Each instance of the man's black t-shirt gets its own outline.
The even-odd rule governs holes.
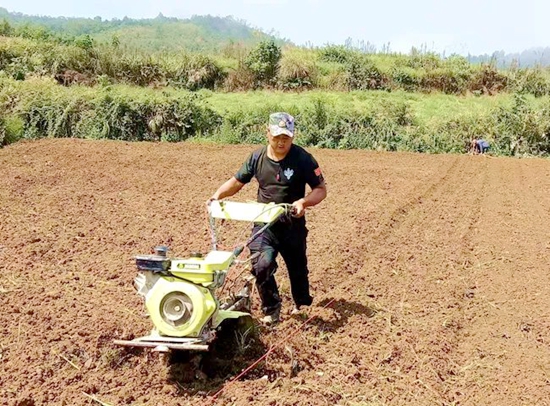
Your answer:
[[[323,183],[323,177],[318,164],[311,154],[302,148],[293,144],[287,156],[282,161],[274,161],[267,156],[267,145],[251,153],[235,176],[240,183],[248,183],[255,176],[259,184],[257,201],[261,203],[291,203],[304,197],[306,184],[313,189]]]

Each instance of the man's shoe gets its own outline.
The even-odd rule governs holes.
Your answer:
[[[291,315],[297,315],[301,314],[300,308],[301,307],[297,305],[295,306],[294,307],[291,312]]]
[[[270,325],[276,324],[280,322],[280,309],[278,309],[269,315],[267,315],[260,319],[261,322],[265,324]]]

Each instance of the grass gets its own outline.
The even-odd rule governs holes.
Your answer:
[[[496,96],[457,96],[438,93],[431,94],[411,93],[400,91],[391,92],[381,91],[360,91],[344,92],[313,90],[305,92],[289,92],[264,90],[235,93],[225,93],[201,90],[196,93],[203,102],[221,114],[242,111],[253,111],[258,109],[258,105],[279,106],[287,110],[304,106],[319,100],[339,110],[349,109],[357,111],[365,110],[368,106],[385,101],[390,102],[401,102],[408,103],[421,121],[427,121],[431,118],[451,116],[457,114],[469,114],[489,111],[495,107],[509,104],[511,100],[511,94],[500,94]],[[51,91],[66,92],[81,96],[92,96],[103,90],[118,94],[123,94],[128,97],[137,100],[149,98],[180,97],[188,95],[188,91],[169,87],[162,90],[125,85],[98,86],[94,87],[75,86],[68,89],[60,89],[53,80],[43,79],[36,79],[20,82],[8,80],[0,85],[0,89],[10,87],[17,91],[24,92],[31,92],[39,89]],[[534,102],[539,102],[543,100],[532,97],[527,97]]]
[[[392,103],[407,103],[419,121],[428,125],[431,121],[463,115],[481,114],[486,113],[499,106],[506,106],[511,103],[512,95],[504,93],[494,96],[457,96],[438,93],[430,94],[412,93],[401,91],[388,92],[384,91],[359,91],[345,92],[314,90],[303,92],[289,92],[264,90],[235,93],[214,92],[207,90],[201,90],[195,93],[199,96],[200,101],[222,115],[229,113],[257,111],[259,105],[293,111],[314,103],[319,100],[336,110],[367,111],[371,106],[385,102]],[[183,97],[189,95],[189,91],[169,87],[162,90],[125,85],[98,86],[94,87],[76,86],[67,89],[59,88],[53,80],[43,79],[33,79],[20,82],[3,79],[0,84],[0,98],[5,88],[5,93],[20,92],[28,93],[42,91],[60,93],[69,93],[81,97],[92,98],[100,91],[121,94],[132,100],[161,99],[168,97]],[[542,103],[543,98],[526,97],[532,102],[538,104]]]
[[[500,93],[494,96],[474,95],[457,96],[440,93],[417,93],[402,91],[323,91],[287,92],[266,90],[228,93],[203,90],[196,92],[168,87],[157,89],[125,85],[59,86],[53,80],[36,78],[23,81],[0,79],[0,125],[5,145],[21,138],[64,137],[123,139],[129,141],[157,140],[176,141],[199,139],[231,144],[263,142],[267,117],[271,112],[285,110],[297,117],[298,144],[326,148],[386,150],[438,153],[463,153],[470,138],[478,135],[489,140],[497,155],[549,155],[550,143],[545,134],[550,122],[550,98],[516,93]]]
[[[300,93],[287,93],[279,91],[254,91],[243,93],[226,93],[200,92],[209,106],[219,113],[230,113],[238,111],[249,111],[257,109],[258,105],[266,105],[280,106],[288,110],[313,103],[315,100],[319,100],[339,110],[347,109],[357,111],[366,110],[369,106],[383,102],[403,102],[409,104],[421,122],[426,122],[439,117],[450,117],[459,114],[471,114],[490,111],[494,107],[508,104],[512,97],[508,94],[501,94],[497,96],[457,96],[441,94],[429,94],[409,93],[402,91],[393,92],[377,91],[364,91],[342,92],[312,90]]]

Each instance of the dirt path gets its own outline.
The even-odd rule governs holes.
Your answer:
[[[149,252],[154,245],[168,244],[176,255],[209,250],[209,238],[203,203],[221,182],[233,174],[251,148],[246,146],[223,147],[187,144],[159,144],[69,140],[44,140],[13,145],[0,150],[0,325],[0,397],[6,405],[50,405],[94,404],[90,396],[113,405],[207,404],[232,405],[544,405],[550,404],[550,275],[550,161],[440,155],[315,150],[329,184],[329,198],[308,214],[310,267],[315,304],[307,313],[313,320],[301,329],[302,320],[285,315],[279,328],[261,333],[263,351],[281,340],[286,341],[242,381],[228,383],[229,376],[209,378],[178,364],[168,364],[148,351],[127,352],[111,345],[112,338],[127,338],[147,333],[151,326],[142,315],[142,304],[131,286],[135,274],[132,255]],[[278,271],[286,311],[291,307],[284,265]],[[252,184],[239,196],[239,200],[252,199],[256,193]],[[223,393],[214,403],[207,395],[222,389]],[[261,352],[249,356],[250,364]]]

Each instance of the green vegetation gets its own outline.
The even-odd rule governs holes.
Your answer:
[[[210,132],[219,123],[219,116],[210,109],[195,102],[198,96],[190,92],[180,93],[175,97],[166,93],[121,86],[115,90],[107,86],[102,88],[76,87],[68,89],[61,87],[50,81],[37,80],[24,82],[10,81],[2,81],[0,87],[0,103],[4,116],[0,117],[8,134],[15,138],[67,137],[90,138],[103,138],[134,141],[153,140],[181,141],[197,134]],[[9,126],[5,123],[20,123]]]
[[[4,134],[4,144],[23,138],[58,137],[103,138],[135,141],[146,140],[162,141],[205,140],[227,143],[262,143],[265,135],[266,117],[274,110],[287,110],[297,118],[298,128],[297,142],[301,145],[344,149],[355,148],[436,153],[449,152],[463,153],[471,136],[483,136],[491,141],[496,153],[509,156],[522,154],[545,156],[550,153],[550,103],[547,98],[537,98],[533,96],[503,94],[496,96],[462,97],[440,94],[427,95],[384,91],[327,92],[317,91],[294,93],[278,91],[260,91],[244,93],[222,93],[203,90],[196,92],[168,87],[161,91],[124,85],[108,85],[63,87],[48,79],[23,80],[5,79],[0,83],[0,134]]]
[[[108,44],[99,45],[89,35],[62,41],[40,32],[45,39],[28,38],[24,36],[0,36],[0,68],[7,76],[21,80],[31,76],[55,77],[60,84],[69,85],[75,83],[92,85],[105,80],[115,83],[125,83],[140,86],[177,86],[193,90],[204,88],[229,91],[258,89],[303,90],[312,89],[335,90],[375,90],[419,92],[440,92],[459,95],[472,94],[476,95],[509,92],[532,94],[538,97],[550,95],[550,75],[547,69],[534,68],[499,70],[491,65],[471,65],[462,57],[458,56],[442,59],[436,55],[412,53],[408,55],[365,54],[355,50],[332,46],[311,50],[279,46],[273,40],[262,41],[250,48],[233,45],[226,47],[221,54],[194,53],[185,51],[149,53],[142,50],[122,49],[116,37]]]
[[[384,53],[367,53],[345,46],[327,46],[317,49],[299,48],[255,31],[230,19],[195,17],[190,22],[160,17],[152,20],[125,20],[105,22],[100,19],[58,19],[38,18],[34,26],[23,17],[10,15],[0,25],[0,146],[24,138],[53,137],[105,138],[127,140],[167,140],[208,139],[229,143],[257,143],[263,141],[266,117],[274,110],[286,110],[297,117],[300,136],[297,141],[308,146],[427,152],[463,152],[472,136],[481,136],[490,140],[496,153],[507,155],[548,155],[550,151],[550,72],[542,67],[499,69],[493,64],[472,65],[464,58],[456,55],[446,58],[414,50],[408,55]],[[163,41],[179,30],[182,36],[194,41],[204,37],[204,48],[182,41],[170,48]],[[152,31],[158,40],[151,40]]]
[[[244,22],[231,17],[195,16],[189,19],[166,18],[161,14],[153,19],[131,19],[126,17],[122,19],[104,20],[100,17],[91,18],[76,18],[29,16],[18,13],[10,13],[5,9],[0,7],[0,35],[7,35],[44,40],[54,40],[66,43],[70,43],[83,38],[90,38],[98,45],[117,43],[123,49],[137,49],[149,53],[160,51],[177,52],[183,50],[187,51],[218,52],[236,42],[252,46],[263,40],[272,39],[281,44],[285,42],[249,26]]]

